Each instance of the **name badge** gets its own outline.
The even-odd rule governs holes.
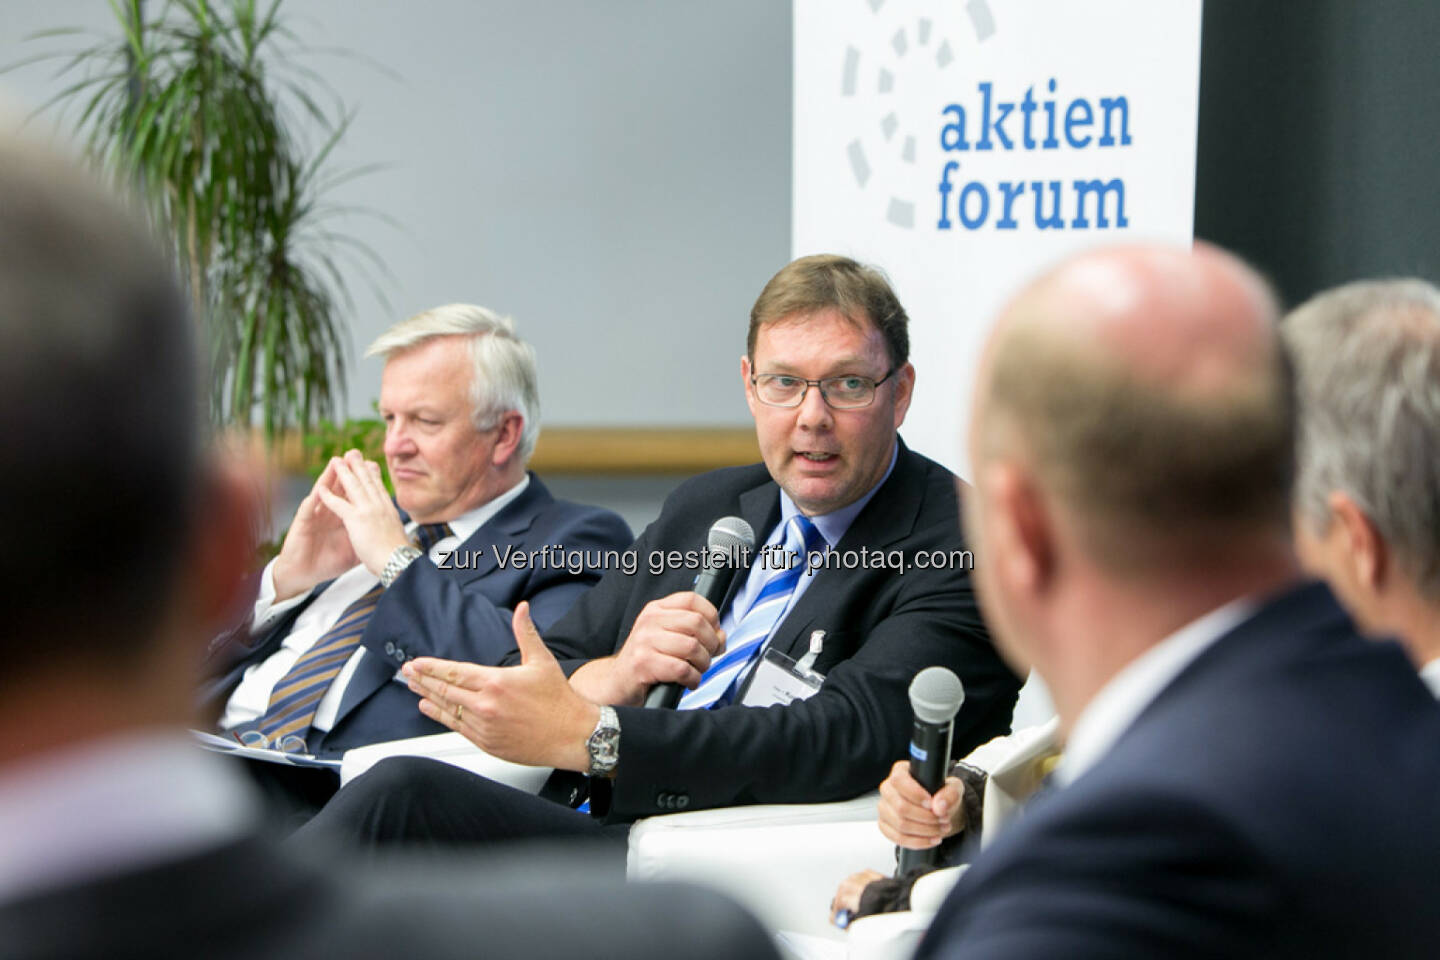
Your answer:
[[[778,650],[767,649],[763,654],[741,705],[763,707],[806,700],[820,690],[825,678],[803,662],[798,663]]]

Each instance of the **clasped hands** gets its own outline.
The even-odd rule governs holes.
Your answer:
[[[366,460],[358,450],[351,449],[342,457],[333,457],[300,505],[272,569],[277,602],[307,591],[320,582],[334,578],[359,563],[378,577],[396,548],[409,542],[398,512],[383,484],[379,463]]]
[[[600,704],[631,705],[641,703],[652,683],[675,682],[694,689],[713,657],[724,651],[724,639],[713,604],[686,590],[651,602],[643,609],[619,654],[586,663],[568,680],[533,624],[527,603],[517,604],[511,621],[522,662],[515,666],[491,667],[427,657],[410,660],[401,669],[411,690],[421,697],[419,709],[426,716],[459,733],[491,755],[511,762],[585,772],[590,768],[586,741],[598,722]]]

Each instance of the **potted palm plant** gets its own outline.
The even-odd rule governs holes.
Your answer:
[[[334,417],[343,399],[347,345],[340,312],[352,305],[337,258],[361,256],[384,272],[370,248],[328,228],[328,218],[342,209],[324,199],[340,178],[327,173],[326,161],[351,120],[337,96],[292,53],[299,43],[280,18],[281,0],[167,0],[147,16],[143,0],[110,0],[120,32],[76,51],[41,55],[64,57],[65,87],[44,108],[59,107],[70,119],[90,155],[111,175],[133,185],[158,232],[169,245],[197,316],[206,324],[212,357],[211,411],[218,423],[262,429],[266,439]],[[78,35],[78,30],[55,30],[40,36],[51,39]]]

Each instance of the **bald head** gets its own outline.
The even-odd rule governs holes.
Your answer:
[[[1132,246],[1091,252],[1067,261],[1029,286],[1005,309],[991,337],[977,381],[972,456],[977,470],[996,457],[1024,462],[1059,512],[1064,512],[1094,559],[1117,570],[1192,563],[1198,554],[1237,549],[1256,536],[1288,536],[1288,497],[1293,464],[1293,406],[1289,372],[1276,338],[1277,303],[1261,277],[1223,251],[1202,245],[1193,250]]]

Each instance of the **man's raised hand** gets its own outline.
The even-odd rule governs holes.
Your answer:
[[[344,527],[355,556],[372,573],[379,576],[396,548],[409,542],[398,512],[383,484],[379,464],[367,460],[356,450],[350,450],[341,458],[332,458],[329,469],[333,469],[337,484],[328,487],[317,486],[316,492],[324,506],[338,518]]]
[[[334,578],[359,562],[342,520],[326,506],[321,497],[321,491],[333,491],[338,483],[333,460],[324,470],[298,508],[272,568],[276,600],[283,601],[311,589],[320,582]]]

